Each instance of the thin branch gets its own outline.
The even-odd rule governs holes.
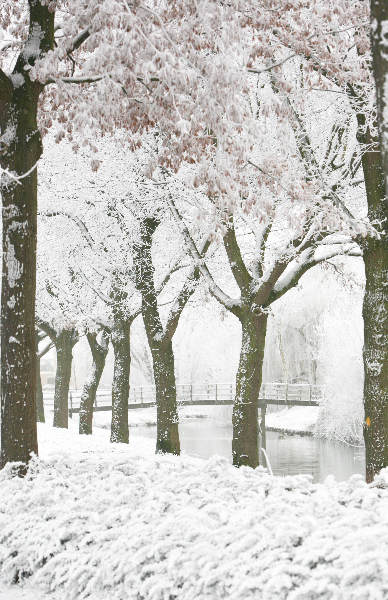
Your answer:
[[[301,278],[309,269],[334,257],[341,256],[362,257],[362,253],[359,247],[353,244],[349,249],[343,248],[342,251],[336,247],[322,257],[314,258],[315,249],[306,249],[304,259],[300,263],[296,263],[294,270],[288,277],[286,273],[284,282],[280,279],[275,286],[268,300],[267,305],[269,305],[280,298],[291,289],[297,286]]]
[[[171,196],[168,196],[167,201],[173,216],[176,221],[196,266],[201,272],[207,284],[212,295],[226,308],[232,312],[238,310],[241,305],[241,301],[232,299],[216,284],[203,258],[199,252],[182,217],[177,209]]]
[[[94,75],[96,76],[74,77],[68,77],[50,78],[45,81],[45,85],[60,83],[75,84],[82,84],[95,83],[100,81],[106,77],[110,77],[107,75]]]
[[[260,75],[264,73],[269,72],[276,68],[281,66],[290,60],[302,54],[299,52],[294,52],[277,62],[272,64],[265,68],[259,69],[249,68],[248,72]],[[364,23],[357,25],[353,25],[346,28],[335,30],[331,30],[324,32],[314,32],[304,40],[308,41],[318,36],[337,35],[335,34],[342,33],[354,29],[362,27],[369,26],[369,23]],[[302,55],[307,58],[311,58],[308,56]]]
[[[39,160],[29,169],[29,170],[21,175],[15,175],[9,171],[4,169],[0,170],[1,171],[11,179],[17,183],[19,185],[21,185],[21,180],[22,180],[30,175],[37,167]]]
[[[51,341],[46,344],[46,345],[42,350],[38,351],[37,356],[38,359],[40,359],[48,353],[54,346],[55,345],[53,341]]]
[[[105,304],[109,306],[113,306],[114,305],[114,301],[104,294],[100,289],[96,288],[85,274],[79,266],[77,272],[77,273],[81,275],[84,280],[90,288]]]
[[[66,212],[67,211],[40,211],[38,214],[45,217],[52,217],[63,216],[73,221],[81,232],[83,236],[87,242],[90,248],[94,251],[95,249],[95,243],[86,226],[81,219],[76,216]]]
[[[68,55],[79,48],[90,36],[90,32],[89,28],[86,28],[78,34],[72,41],[68,47],[67,53]]]
[[[190,298],[196,289],[196,284],[201,276],[198,267],[195,267],[186,279],[184,284],[179,294],[175,300],[169,314],[164,332],[165,339],[172,339],[173,336],[177,328],[179,321],[181,315]],[[199,251],[201,257],[204,257],[211,243],[210,235],[208,238],[204,240]]]
[[[36,316],[35,321],[36,319],[36,324],[41,330],[45,332],[47,336],[49,336],[51,340],[55,343],[55,341],[57,337],[57,333],[54,328],[50,326],[47,322],[39,318],[39,316]]]

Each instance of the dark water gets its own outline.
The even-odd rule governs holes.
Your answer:
[[[364,449],[345,445],[312,437],[295,435],[285,435],[273,432],[267,432],[267,452],[274,474],[278,475],[311,474],[315,481],[322,481],[329,475],[333,475],[338,480],[344,480],[357,473],[364,474]],[[231,459],[231,448],[232,430],[230,426],[219,424],[210,419],[205,418],[185,421],[179,425],[182,451],[188,455],[204,458],[217,454]],[[133,434],[148,437],[155,437],[156,431],[155,426],[141,426],[133,428]],[[265,465],[264,457],[259,457],[263,465]]]

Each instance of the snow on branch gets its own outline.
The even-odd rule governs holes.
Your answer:
[[[177,223],[183,237],[190,253],[194,261],[195,266],[199,269],[207,284],[211,293],[224,307],[233,312],[241,306],[241,301],[232,299],[216,284],[208,268],[204,259],[198,250],[185,223],[176,206],[170,194],[167,198],[167,202],[170,208],[172,214]]]
[[[83,237],[87,242],[90,248],[93,250],[95,249],[95,243],[86,226],[81,219],[74,215],[69,214],[65,211],[43,211],[39,212],[39,216],[50,217],[57,217],[63,216],[73,221],[81,232]]]
[[[355,244],[351,242],[350,244],[345,244],[341,247],[327,248],[323,254],[316,256],[316,247],[308,248],[294,261],[290,264],[284,275],[277,281],[269,298],[268,305],[282,297],[285,293],[298,284],[301,278],[309,269],[334,257],[339,256],[361,257],[362,253],[359,247]]]
[[[24,173],[20,175],[15,174],[6,169],[1,169],[1,166],[0,169],[0,176],[3,174],[10,178],[11,180],[15,182],[19,185],[21,185],[21,181],[33,173],[34,171],[37,167],[39,161],[37,161],[29,170]]]

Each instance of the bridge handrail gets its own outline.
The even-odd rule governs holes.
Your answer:
[[[324,397],[324,386],[305,383],[264,382],[259,392],[259,406],[262,410],[269,404],[283,406],[318,406]],[[235,393],[235,384],[226,382],[196,384],[190,383],[177,383],[177,405],[232,405]],[[129,409],[145,407],[155,405],[155,386],[150,385],[131,386],[129,400]],[[102,389],[97,392],[94,410],[111,410],[111,389]],[[82,390],[71,389],[69,396],[70,414],[78,412]],[[47,388],[44,392],[46,404],[51,404],[53,400],[53,395]]]

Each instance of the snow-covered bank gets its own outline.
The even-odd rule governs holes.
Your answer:
[[[319,407],[310,407],[296,406],[276,412],[268,412],[266,416],[266,425],[268,429],[294,433],[309,434],[313,435],[318,417]],[[200,419],[204,418],[213,420],[220,424],[230,425],[232,421],[232,406],[185,406],[179,408],[179,419],[182,424],[185,420]],[[156,425],[156,407],[151,407],[131,411],[129,415],[129,419],[131,426],[152,426]],[[93,419],[94,425],[99,428],[110,428],[111,416],[111,412],[95,412]],[[78,420],[78,415],[74,415],[74,419]]]
[[[343,484],[329,478],[324,484],[312,484],[308,476],[272,477],[263,470],[235,469],[224,459],[216,457],[206,461],[185,457],[153,456],[153,442],[136,438],[136,446],[108,445],[108,431],[100,430],[94,436],[81,438],[73,433],[39,426],[41,459],[34,462],[29,476],[24,479],[11,477],[9,469],[0,473],[0,575],[3,585],[29,578],[29,584],[44,591],[62,592],[67,600],[82,598],[128,600],[183,600],[229,598],[234,600],[331,599],[385,599],[388,593],[388,488],[368,487],[358,475]]]
[[[269,430],[278,431],[282,431],[285,433],[293,433],[313,435],[318,417],[319,409],[318,407],[305,406],[296,406],[276,412],[268,413],[266,417],[266,426]]]

